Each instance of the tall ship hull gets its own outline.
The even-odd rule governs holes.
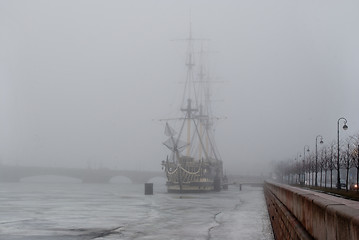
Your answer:
[[[166,122],[165,127],[165,134],[168,138],[163,144],[171,151],[166,160],[162,161],[162,166],[167,178],[167,189],[169,193],[192,193],[216,191],[220,191],[222,186],[226,184],[226,179],[223,173],[223,164],[214,140],[214,126],[215,120],[219,118],[212,115],[211,100],[211,92],[209,75],[206,70],[206,66],[203,59],[203,48],[201,48],[198,67],[195,66],[194,41],[198,39],[192,38],[192,33],[190,29],[189,37],[186,40],[188,44],[187,49],[187,57],[185,65],[187,70],[187,75],[181,103],[178,109],[181,116],[162,120]]]
[[[162,163],[164,167],[166,174],[167,180],[167,189],[169,193],[196,193],[201,192],[220,191],[221,189],[223,176],[222,175],[222,162],[214,160],[210,162],[201,160],[202,161],[196,161],[192,158],[182,158],[182,164],[179,164],[172,162],[167,161]]]

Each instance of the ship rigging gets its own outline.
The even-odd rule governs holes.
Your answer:
[[[165,171],[167,179],[167,188],[168,192],[182,193],[197,192],[219,191],[226,183],[226,179],[223,175],[223,163],[219,153],[215,144],[213,125],[214,118],[212,112],[210,95],[211,96],[210,80],[205,70],[203,46],[200,50],[199,65],[197,69],[194,60],[194,41],[199,40],[193,38],[191,28],[187,40],[187,51],[185,64],[187,72],[180,110],[181,117],[176,119],[180,121],[179,130],[177,133],[170,125],[169,121],[166,121],[165,128],[165,135],[169,138],[163,143],[171,152],[170,157],[161,163]],[[195,78],[195,72],[198,73]],[[184,137],[186,141],[181,140]]]

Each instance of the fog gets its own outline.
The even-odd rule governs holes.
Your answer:
[[[314,149],[316,135],[322,135],[326,144],[336,139],[337,119],[344,116],[348,121],[349,130],[341,133],[343,137],[357,133],[359,129],[358,93],[359,61],[359,2],[326,0],[306,1],[265,0],[243,1],[174,1],[161,0],[131,1],[18,1],[2,0],[0,4],[0,153],[1,163],[11,165],[69,167],[83,168],[102,167],[118,169],[160,171],[160,164],[168,153],[163,143],[166,139],[163,118],[172,117],[179,107],[177,96],[183,89],[183,82],[186,76],[185,59],[186,43],[172,40],[188,37],[190,20],[194,37],[211,39],[206,44],[211,65],[211,74],[218,82],[213,84],[214,112],[220,119],[216,124],[216,141],[227,172],[260,174],[269,171],[272,162],[294,158],[307,145]]]

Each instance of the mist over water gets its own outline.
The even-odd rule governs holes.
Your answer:
[[[0,239],[16,240],[43,239],[81,240],[90,239],[228,239],[273,239],[272,231],[261,188],[244,187],[241,192],[236,187],[232,187],[227,191],[217,193],[180,195],[176,194],[167,194],[165,185],[159,183],[155,184],[154,195],[144,195],[144,186],[140,184],[133,184],[123,183],[100,185],[91,184],[45,183],[25,183],[0,184],[1,201],[0,232]]]
[[[324,146],[336,140],[336,124],[339,117],[346,117],[349,129],[341,134],[341,139],[356,135],[359,128],[358,96],[359,60],[359,1],[318,0],[314,1],[259,0],[253,1],[235,0],[217,1],[205,0],[87,1],[1,0],[0,8],[0,167],[28,166],[94,170],[133,170],[145,172],[161,172],[161,163],[171,154],[163,143],[166,139],[164,119],[179,118],[186,74],[186,42],[191,28],[194,37],[193,61],[195,68],[200,64],[199,49],[205,50],[207,73],[210,77],[214,136],[225,173],[229,175],[269,176],[275,162],[298,160],[306,144],[313,154],[317,135],[323,136]],[[133,184],[129,178],[118,176],[111,179],[110,184],[84,184],[78,179],[44,173],[23,177],[19,183],[0,183],[0,240],[76,239],[273,239],[261,188],[245,187],[241,192],[232,185],[229,190],[218,193],[180,195],[167,193],[163,178],[151,179],[155,184],[155,195],[144,196],[142,184]]]
[[[0,52],[0,155],[2,163],[13,165],[59,166],[125,169],[160,170],[160,162],[166,159],[166,148],[163,144],[165,123],[157,120],[178,115],[183,84],[186,77],[186,42],[174,40],[187,38],[191,20],[193,37],[210,39],[204,43],[195,42],[195,65],[199,59],[198,53],[202,43],[208,54],[209,72],[213,81],[212,92],[214,114],[221,119],[215,125],[218,148],[224,161],[224,167],[228,172],[259,174],[268,172],[272,161],[291,158],[306,145],[313,147],[316,135],[321,134],[327,144],[336,138],[336,119],[343,116],[348,119],[349,129],[343,136],[355,134],[359,129],[358,114],[356,110],[359,71],[356,65],[359,55],[357,26],[359,22],[357,1],[348,1],[344,4],[338,1],[290,2],[281,0],[269,1],[153,1],[109,1],[102,3],[95,1],[0,1]]]

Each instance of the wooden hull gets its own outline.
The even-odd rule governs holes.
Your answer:
[[[180,160],[181,164],[167,161],[162,163],[166,173],[167,179],[167,189],[169,193],[198,193],[214,191],[221,191],[221,181],[223,176],[222,172],[222,162],[213,160],[211,161],[196,161],[192,158],[188,157],[181,157]]]
[[[175,183],[167,182],[167,189],[168,193],[202,193],[214,191],[214,186],[213,182],[200,182],[182,183],[181,187],[179,183]]]

